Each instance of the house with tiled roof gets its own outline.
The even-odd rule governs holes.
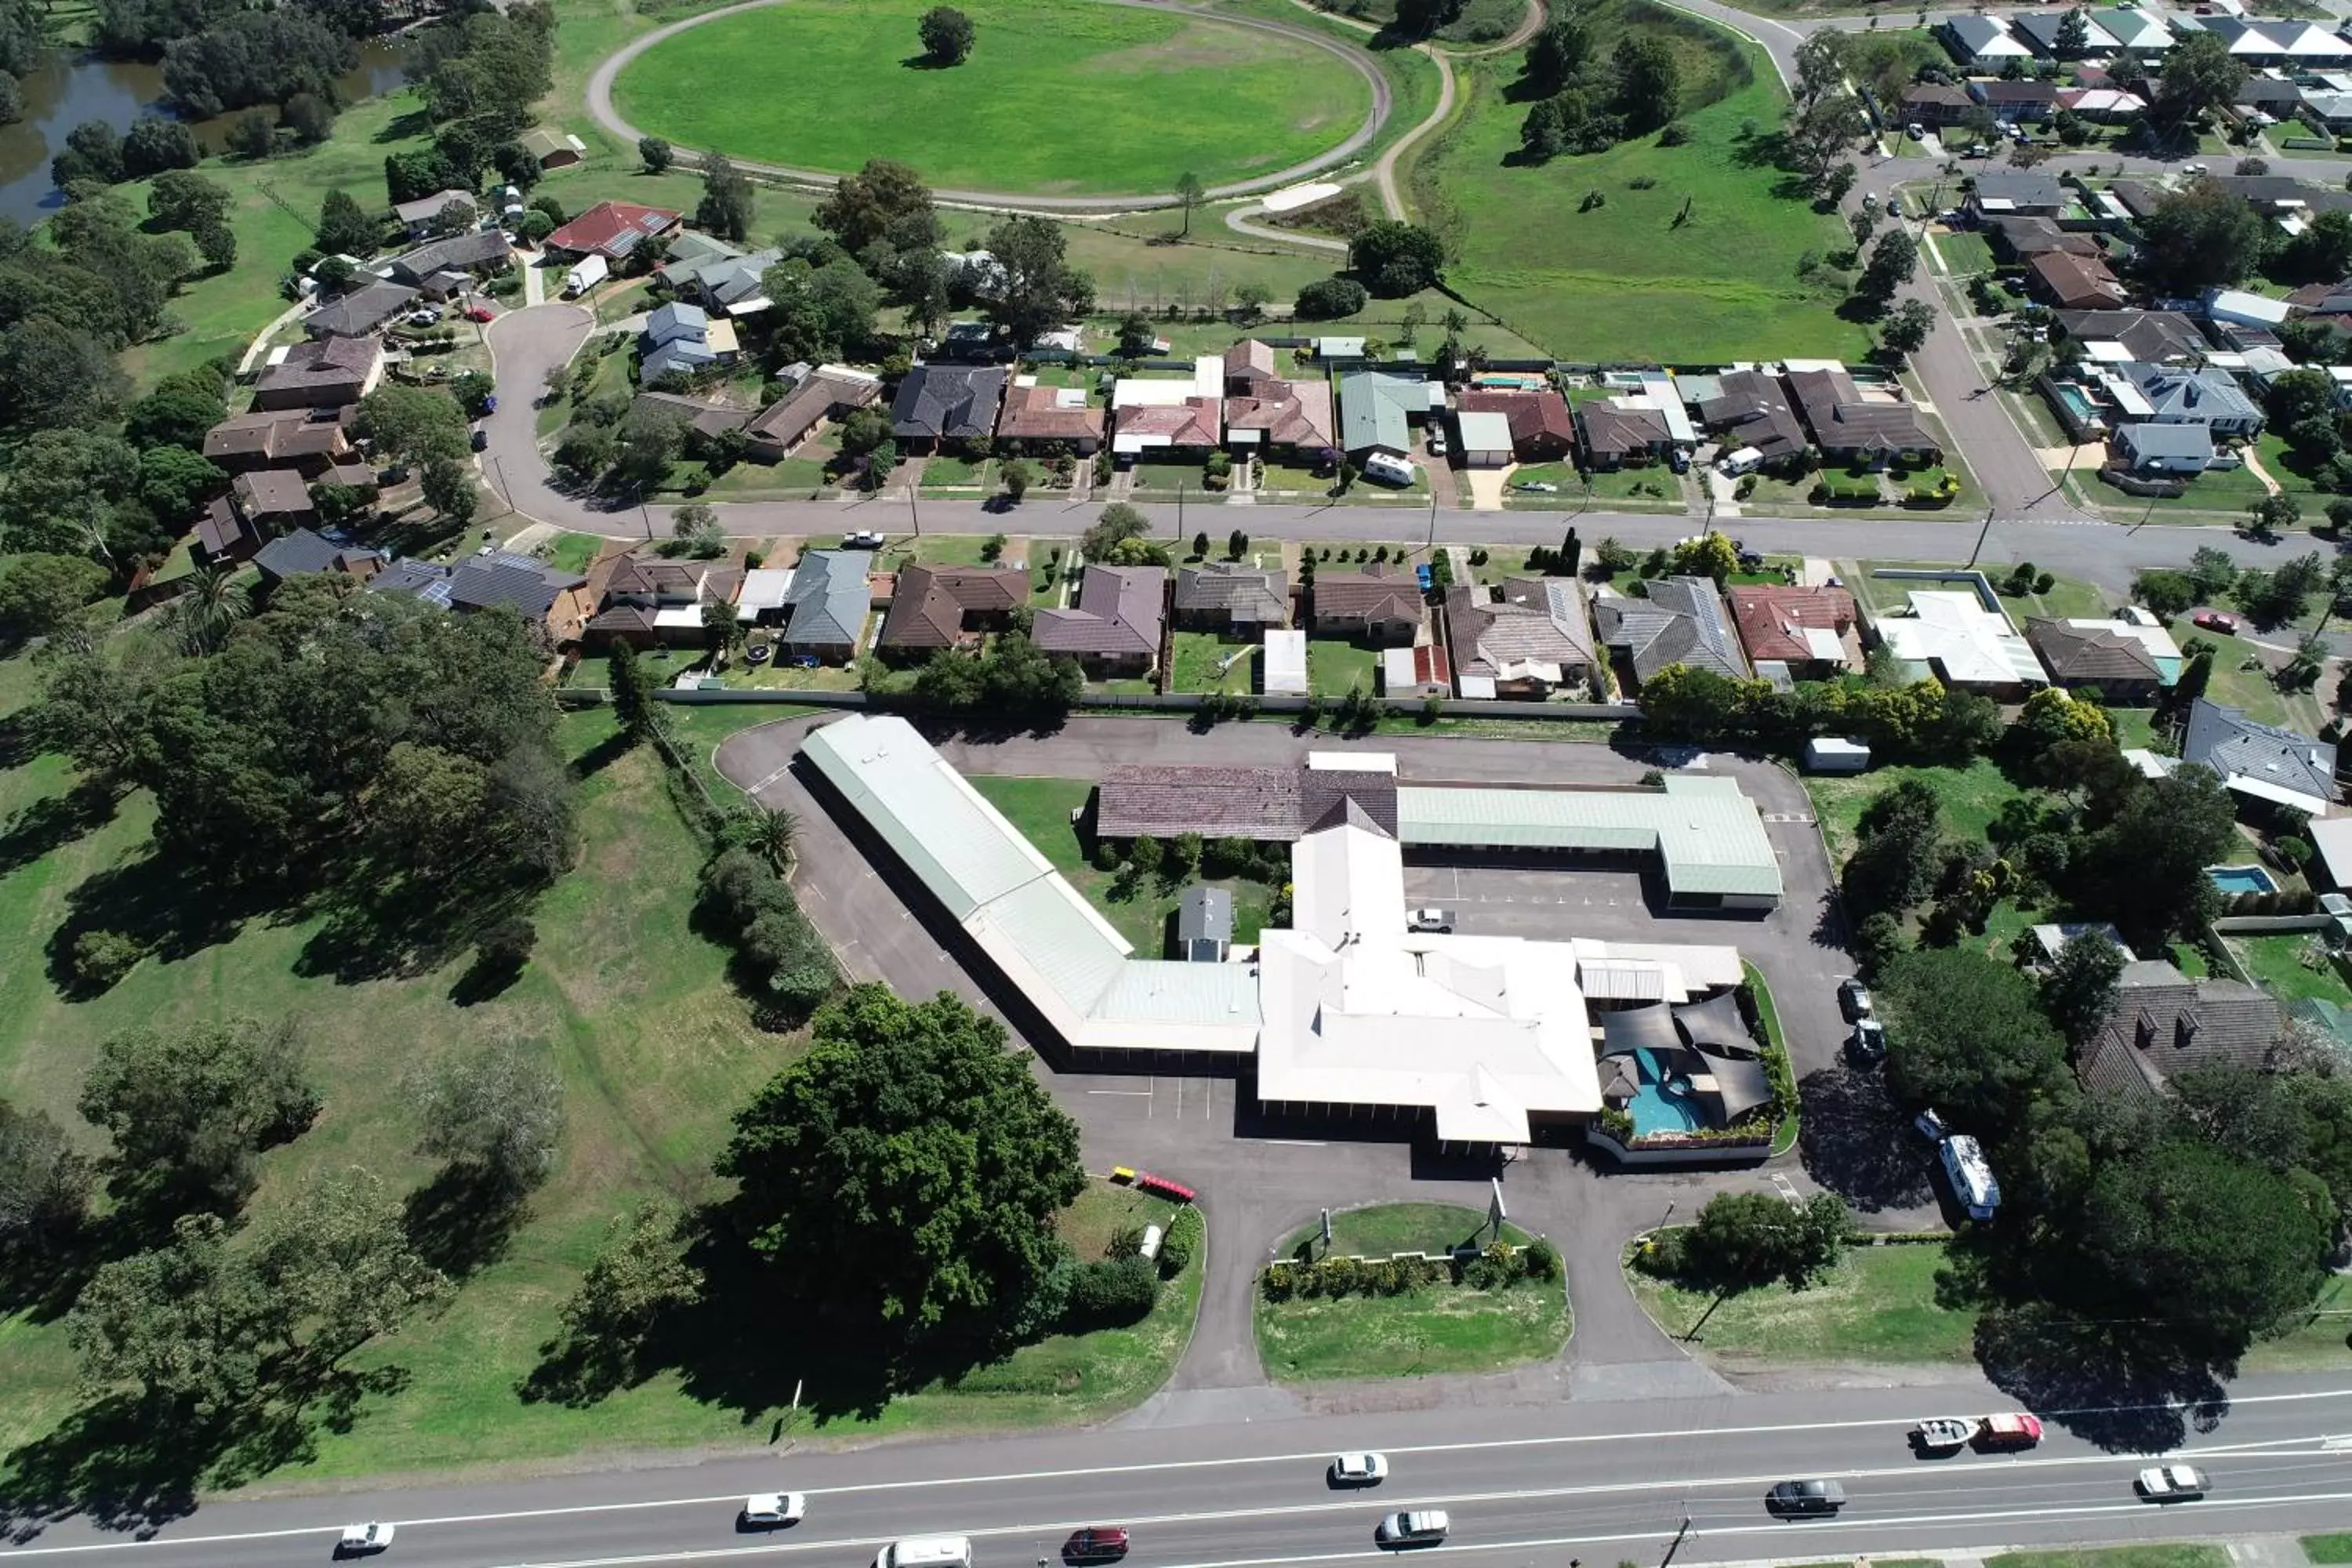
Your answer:
[[[511,609],[559,647],[579,641],[589,625],[593,607],[586,577],[527,555],[497,552],[460,557],[446,564],[411,559],[396,563],[370,582],[373,592],[402,594],[459,616],[496,609]]]
[[[1664,458],[1673,447],[1672,434],[1663,414],[1655,408],[1620,406],[1611,402],[1585,401],[1573,405],[1578,444],[1591,468],[1612,470],[1630,464],[1637,466]]]
[[[383,371],[383,344],[374,338],[326,337],[294,345],[275,355],[257,377],[255,408],[265,411],[292,408],[335,407],[356,403],[377,386]]]
[[[306,409],[260,410],[224,420],[205,434],[202,456],[225,471],[232,474],[256,468],[289,468],[315,479],[347,461],[353,452],[343,418],[313,419]]]
[[[2098,256],[2100,247],[2092,234],[2063,229],[2055,219],[2045,216],[2011,215],[1989,219],[1983,226],[1984,236],[1997,260],[2023,262],[2040,255],[2060,251],[2084,256]]]
[[[199,519],[191,551],[199,565],[221,565],[251,559],[268,541],[295,529],[314,526],[320,519],[304,477],[291,469],[250,469],[236,475],[226,494],[212,500]]]
[[[754,410],[706,396],[642,390],[631,402],[632,412],[645,411],[674,420],[694,435],[708,439],[744,427],[754,416]]]
[[[1527,462],[1556,461],[1569,458],[1574,447],[1574,422],[1565,398],[1554,389],[1514,390],[1472,386],[1458,393],[1455,405],[1459,414],[1497,414],[1507,419],[1514,458]]]
[[[1247,641],[1257,641],[1264,630],[1286,626],[1289,616],[1288,579],[1279,568],[1260,568],[1229,561],[1181,566],[1177,572],[1173,599],[1176,625],[1186,629],[1214,631]]]
[[[2336,799],[2337,746],[2298,732],[2254,721],[2242,710],[2200,698],[2192,705],[2180,749],[2180,763],[2205,766],[2218,775],[2228,789],[2243,797],[2321,816],[2331,815]]]
[[[1899,101],[1902,117],[1906,123],[1916,122],[1929,128],[1943,128],[1963,123],[1975,102],[1963,87],[1953,83],[1916,82],[1905,87]]]
[[[2063,187],[2054,175],[2028,172],[1986,172],[1976,176],[1969,205],[1982,219],[2006,216],[2057,216],[2063,207]],[[2055,89],[2048,89],[2053,103]],[[2021,84],[1978,84],[2012,86]]]
[[[467,223],[470,226],[480,199],[473,193],[455,188],[446,188],[428,195],[394,205],[394,214],[410,237],[422,238],[428,233],[446,208],[454,202],[467,208]]]
[[[1026,571],[1002,567],[971,567],[912,564],[900,570],[892,587],[890,605],[876,646],[887,656],[919,658],[939,648],[975,646],[983,633],[1009,624],[1013,611],[1027,603],[1030,584]]]
[[[340,295],[318,307],[301,321],[306,334],[312,338],[363,338],[372,336],[415,306],[420,296],[419,289],[399,283],[377,279]]]
[[[1942,462],[1941,445],[1926,432],[1912,404],[1893,399],[1865,400],[1849,374],[1842,367],[1790,371],[1786,378],[1793,403],[1827,463],[1883,467],[1894,462],[1916,466]]]
[[[870,577],[875,558],[871,551],[809,550],[803,552],[782,600],[786,624],[778,640],[788,654],[814,656],[830,664],[845,664],[855,658],[860,647],[871,606]]]
[[[1798,678],[1821,678],[1862,666],[1856,607],[1852,595],[1843,587],[1765,584],[1732,585],[1727,594],[1742,647],[1752,664],[1780,663]]]
[[[2012,34],[2029,46],[2037,56],[2054,60],[2061,58],[2061,30],[2070,12],[2062,8],[2040,13],[2020,13],[2009,18]],[[2084,13],[2084,40],[2081,47],[2072,52],[2072,58],[2104,58],[2116,52],[2119,47],[2116,36]]]
[[[251,557],[265,589],[272,589],[290,576],[327,573],[341,573],[364,581],[376,575],[388,563],[381,552],[329,539],[310,528],[299,528],[266,542]]]
[[[2051,249],[2032,256],[2028,261],[2029,285],[2041,299],[2056,309],[2070,310],[2117,309],[2127,301],[2130,294],[2099,257]]]
[[[995,430],[999,441],[1015,443],[1023,451],[1034,453],[1057,446],[1073,456],[1091,456],[1099,449],[1105,438],[1106,416],[1104,409],[1090,405],[1085,388],[1042,385],[1035,376],[1016,376],[1006,393]]]
[[[1781,465],[1803,455],[1809,447],[1807,435],[1777,376],[1761,370],[1735,370],[1717,377],[1717,395],[1699,403],[1699,415],[1706,429],[1718,435],[1726,451],[1753,447],[1765,465]]]
[[[777,462],[789,456],[825,420],[840,420],[857,409],[871,406],[881,399],[882,383],[877,376],[843,365],[825,363],[804,374],[787,395],[757,414],[745,426],[747,455],[761,462]]]
[[[1230,397],[1259,396],[1258,387],[1284,380],[1279,369],[1276,351],[1267,343],[1249,338],[1233,346],[1222,356],[1225,394]]]
[[[2191,980],[2170,963],[2158,959],[2126,963],[2109,1012],[2087,1044],[2075,1052],[2075,1072],[2090,1091],[2150,1100],[2161,1095],[2170,1076],[2195,1068],[2223,1067],[2259,1069],[2270,1065],[2283,1032],[2284,1018],[2278,1003],[2264,991],[2228,979]]]
[[[1142,676],[1154,668],[1166,628],[1167,570],[1158,566],[1110,566],[1089,564],[1084,569],[1076,605],[1035,610],[1030,633],[1033,643],[1044,652],[1075,656],[1088,675],[1097,679]]]
[[[2025,637],[2055,684],[2074,693],[2093,693],[2108,705],[2146,706],[2157,701],[2166,682],[2156,657],[2140,639],[2116,629],[2091,625],[2078,626],[2059,619],[2035,618],[2026,621]]]
[[[1401,567],[1374,564],[1355,573],[1320,573],[1304,587],[1310,607],[1310,628],[1314,636],[1343,637],[1379,647],[1413,643],[1426,609],[1415,575]]]
[[[1177,403],[1123,406],[1116,409],[1115,448],[1123,458],[1147,452],[1174,451],[1204,455],[1220,445],[1223,403],[1218,397],[1192,396]]]
[[[949,443],[985,442],[992,437],[1009,372],[1003,366],[931,363],[913,365],[900,384],[891,407],[894,437],[903,453],[936,453]]]
[[[668,235],[678,227],[684,215],[677,211],[617,201],[600,202],[553,231],[544,242],[544,250],[574,258],[598,255],[614,263],[624,259],[646,242]]]
[[[592,584],[601,605],[583,631],[592,641],[624,641],[639,649],[658,645],[696,646],[708,639],[703,622],[704,605],[712,603],[733,604],[743,584],[742,568],[722,561],[670,560],[655,556],[624,555],[611,562],[601,584]]]
[[[394,279],[443,298],[451,290],[436,280],[453,273],[470,282],[473,278],[504,272],[511,267],[512,250],[502,230],[490,227],[432,241],[394,258],[390,266]]]
[[[1580,583],[1571,576],[1507,578],[1499,587],[1457,584],[1445,590],[1445,623],[1452,673],[1458,693],[1465,698],[1546,698],[1557,691],[1589,684],[1597,656]]]
[[[1335,462],[1338,456],[1331,388],[1327,381],[1293,382],[1269,377],[1253,382],[1250,395],[1228,395],[1223,412],[1227,442],[1239,456],[1287,454],[1307,464],[1319,466]]]
[[[1637,687],[1675,664],[1707,670],[1728,679],[1747,679],[1751,671],[1723,613],[1721,596],[1710,578],[1683,575],[1648,580],[1646,597],[1607,597],[1595,604],[1594,617],[1601,642],[1621,659],[1631,686]]]
[[[2059,337],[2083,342],[2085,345],[2112,342],[2120,345],[2123,360],[2151,364],[2177,363],[2200,358],[2211,353],[2211,346],[2189,316],[2177,311],[2160,310],[2141,311],[2127,310],[2059,311],[2056,321]]]

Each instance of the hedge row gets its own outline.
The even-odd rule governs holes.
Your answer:
[[[1408,1256],[1374,1259],[1336,1255],[1311,1265],[1283,1259],[1269,1265],[1261,1278],[1261,1291],[1268,1301],[1280,1302],[1298,1299],[1341,1299],[1351,1295],[1392,1296],[1442,1283],[1484,1289],[1504,1289],[1523,1279],[1549,1280],[1560,1277],[1560,1256],[1547,1241],[1539,1239],[1521,1247],[1496,1241],[1483,1250],[1456,1254],[1452,1258]]]

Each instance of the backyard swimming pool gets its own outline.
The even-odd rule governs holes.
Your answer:
[[[2277,891],[2277,883],[2261,865],[2245,865],[2208,868],[2208,876],[2223,894],[2233,895],[2271,893]]]
[[[1629,1107],[1637,1136],[1689,1131],[1703,1129],[1707,1123],[1686,1079],[1670,1074],[1649,1049],[1640,1048],[1633,1052],[1638,1063],[1639,1085]]]

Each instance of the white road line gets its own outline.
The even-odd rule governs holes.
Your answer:
[[[1150,1098],[1152,1093],[1151,1089],[1094,1089],[1085,1091],[1090,1095],[1123,1097]]]

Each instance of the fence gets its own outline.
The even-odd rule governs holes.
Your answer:
[[[1587,1143],[1604,1151],[1623,1164],[1633,1166],[1756,1165],[1763,1163],[1769,1156],[1771,1136],[1768,1131],[1751,1140],[1706,1139],[1679,1139],[1664,1133],[1626,1144],[1602,1130],[1597,1122],[1587,1124],[1584,1131]]]
[[[864,692],[813,689],[727,688],[715,689],[667,689],[655,692],[656,700],[687,706],[745,704],[805,705],[856,710],[909,710],[923,706],[910,696],[887,695],[878,698]],[[1634,704],[1582,704],[1439,699],[1439,714],[1448,717],[1486,717],[1516,720],[1577,720],[1623,723],[1639,721],[1643,713]],[[1107,693],[1087,697],[1077,707],[1084,711],[1123,710],[1181,713],[1230,710],[1233,698],[1206,694]],[[1275,696],[1248,699],[1255,712],[1304,715],[1316,701],[1311,698]],[[609,699],[600,688],[565,688],[557,692],[558,702],[572,707],[598,707]],[[1391,715],[1418,717],[1428,709],[1425,700],[1368,699],[1374,709]],[[1335,709],[1327,700],[1320,710],[1328,716]]]

